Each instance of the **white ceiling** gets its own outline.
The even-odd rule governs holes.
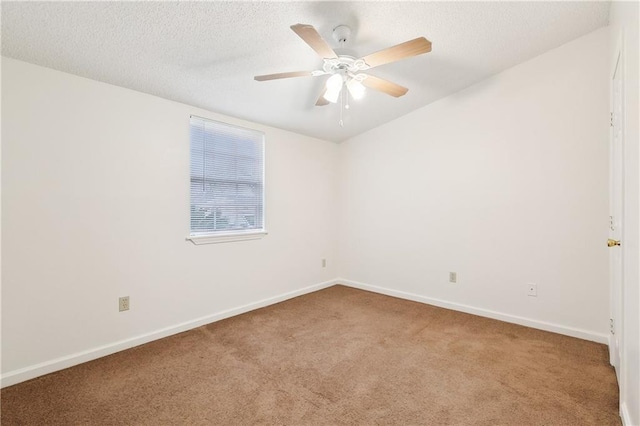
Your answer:
[[[2,55],[140,91],[221,113],[337,142],[382,124],[607,24],[610,2],[317,2],[2,2]],[[344,129],[338,126],[339,106],[314,107],[323,79],[309,77],[259,82],[253,80],[254,75],[291,71],[320,69],[323,61],[288,27],[296,23],[311,24],[336,48],[330,32],[339,24],[349,25],[353,32],[348,52],[358,57],[422,35],[433,42],[433,52],[373,69],[370,73],[408,87],[409,93],[400,99],[370,90],[362,101],[355,101],[346,113]]]

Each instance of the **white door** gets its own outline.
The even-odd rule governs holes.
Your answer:
[[[611,323],[610,328],[611,333],[610,356],[611,363],[615,368],[620,383],[619,371],[620,367],[620,347],[622,331],[622,311],[623,307],[622,300],[622,251],[625,247],[621,243],[623,219],[622,215],[623,209],[623,133],[622,113],[623,99],[622,59],[619,53],[614,71],[612,82],[612,106],[610,148],[610,220],[609,239],[608,243],[610,254]]]

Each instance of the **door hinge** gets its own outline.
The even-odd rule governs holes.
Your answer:
[[[610,318],[610,333],[613,335],[615,335],[615,331],[614,322],[613,318]]]
[[[612,112],[610,112],[610,127],[613,127],[614,125],[614,113]]]

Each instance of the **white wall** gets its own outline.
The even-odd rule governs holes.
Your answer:
[[[610,24],[612,28],[612,50],[617,52],[619,40],[622,39],[623,68],[623,78],[625,86],[624,105],[624,138],[625,172],[623,245],[624,266],[623,293],[623,335],[621,345],[621,381],[620,386],[621,410],[626,426],[640,425],[640,248],[640,139],[639,122],[640,118],[638,77],[640,72],[639,17],[640,10],[638,2],[623,2],[613,1],[610,10]]]
[[[152,96],[13,60],[2,58],[2,256],[2,359],[3,385],[144,341],[147,334],[147,340],[223,316],[225,311],[319,284],[336,277],[335,238],[337,145],[277,129],[251,124]],[[266,132],[266,227],[270,234],[261,240],[197,246],[184,240],[189,231],[189,117],[190,113],[254,128]],[[131,296],[131,311],[118,313],[118,296]],[[321,268],[321,258],[328,258],[328,268]]]
[[[341,205],[345,212],[339,236],[340,275],[348,282],[394,294],[605,342],[608,329],[608,253],[606,248],[608,207],[608,129],[609,93],[607,84],[609,31],[605,27],[435,103],[351,139],[341,145]],[[526,283],[538,284],[538,297],[527,297]],[[458,284],[448,284],[448,271],[458,272]]]

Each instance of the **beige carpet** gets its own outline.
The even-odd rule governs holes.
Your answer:
[[[212,425],[289,424],[512,425],[618,425],[616,380],[604,345],[344,287],[337,286],[151,343],[1,390],[2,425],[138,425]]]

